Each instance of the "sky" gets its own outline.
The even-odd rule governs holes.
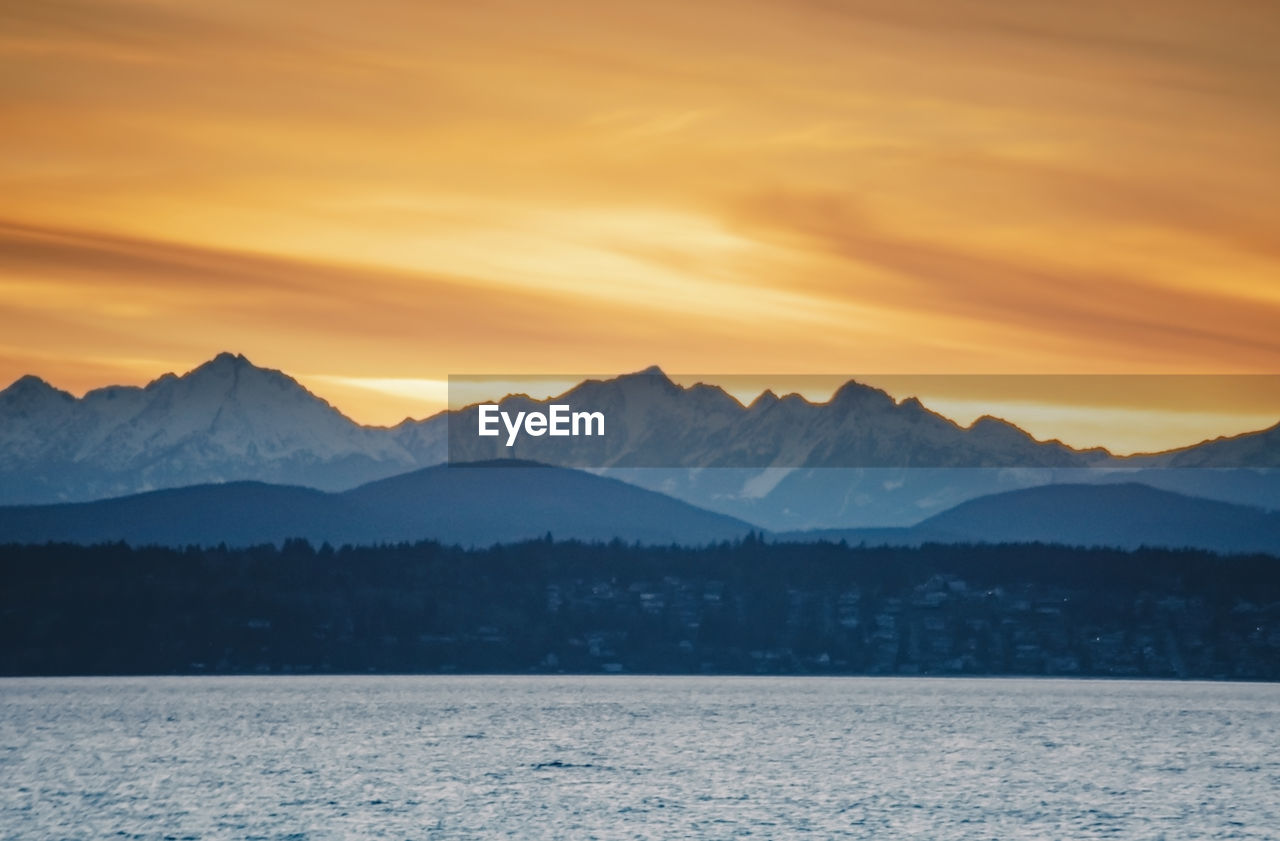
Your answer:
[[[1082,2],[923,0],[635,2],[223,2],[0,0],[0,382],[31,372],[73,392],[187,370],[225,349],[287,372],[361,422],[385,424],[439,410],[449,374],[676,371],[734,374],[907,374],[1280,373],[1280,6],[1269,0]],[[1144,434],[1155,444],[1257,427],[1257,406],[1225,397],[1192,429],[1151,416],[1159,401],[1085,429],[1090,405],[1066,394],[1042,420],[1043,434],[1102,445]]]

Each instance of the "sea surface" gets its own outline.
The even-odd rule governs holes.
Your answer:
[[[14,678],[0,680],[0,837],[8,839],[613,839],[842,838],[875,839],[1275,839],[1280,836],[1280,685],[1079,680],[600,677],[369,677]]]

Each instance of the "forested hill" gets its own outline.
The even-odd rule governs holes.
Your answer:
[[[1198,551],[1077,549],[1039,544],[857,548],[834,544],[771,544],[754,538],[697,549],[539,540],[472,551],[429,543],[335,550],[298,541],[238,550],[131,548],[123,544],[0,546],[0,674],[481,672],[1106,675],[1280,680],[1280,561],[1270,556],[1224,556]]]

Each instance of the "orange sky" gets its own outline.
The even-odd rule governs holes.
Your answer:
[[[225,348],[291,373],[361,421],[386,423],[440,407],[447,373],[631,371],[656,363],[673,372],[1280,372],[1280,7],[1273,2],[996,2],[873,0],[850,2],[362,2],[0,2],[0,381],[32,371],[71,391],[188,369]]]

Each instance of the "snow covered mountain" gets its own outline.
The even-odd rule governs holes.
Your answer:
[[[1053,483],[1140,481],[1167,491],[1280,509],[1280,427],[1166,453],[1117,460],[1102,450],[1076,451],[1055,442],[1037,442],[1017,426],[990,417],[963,428],[911,399],[898,402],[882,391],[850,381],[826,404],[766,392],[746,407],[715,385],[681,387],[655,368],[606,380],[587,380],[556,400],[605,412],[611,421],[606,438],[561,439],[553,451],[547,438],[523,437],[509,450],[499,438],[456,437],[459,430],[475,430],[475,409],[406,421],[390,429],[359,426],[283,373],[254,366],[242,356],[223,354],[184,375],[167,374],[144,387],[107,387],[76,398],[32,376],[23,377],[0,393],[0,505],[89,500],[186,485],[251,480],[337,491],[447,461],[451,442],[455,460],[523,459],[579,466],[774,530],[911,525],[961,502],[987,494]],[[516,395],[501,401],[512,411],[546,406]]]
[[[184,375],[166,374],[144,387],[114,386],[95,390],[78,399],[32,376],[23,377],[0,394],[0,500],[9,504],[84,500],[185,485],[250,479],[336,490],[414,469],[419,461],[389,430],[362,427],[279,371],[257,368],[242,356],[224,353]]]
[[[1242,466],[1261,467],[1280,467],[1280,422],[1266,429],[1229,437],[1220,437],[1191,446],[1160,453],[1136,455],[1120,460],[1130,465],[1151,468],[1206,468]]]
[[[478,410],[474,407],[456,411],[449,444],[452,461],[473,461],[507,457],[585,468],[688,468],[1088,467],[1111,459],[1106,450],[1075,450],[1058,442],[1038,442],[1020,428],[995,418],[982,418],[967,429],[931,411],[913,397],[899,402],[883,391],[851,381],[842,386],[827,403],[812,403],[795,394],[780,398],[768,391],[745,407],[718,386],[700,384],[685,388],[676,384],[656,368],[607,380],[590,380],[551,400],[535,401],[523,396],[509,396],[499,403],[506,412],[545,411],[552,402],[601,411],[610,420],[607,436],[563,438],[521,436],[509,447],[504,436],[481,438],[475,434]]]

